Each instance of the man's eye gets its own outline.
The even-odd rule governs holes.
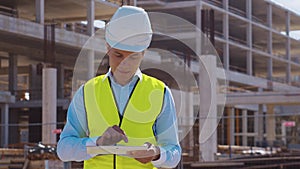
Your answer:
[[[141,57],[141,55],[139,54],[133,54],[129,57],[134,60],[135,59],[137,59]]]
[[[117,57],[122,57],[122,55],[118,53],[114,53],[113,55]]]

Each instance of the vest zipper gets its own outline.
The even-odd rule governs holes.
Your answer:
[[[111,85],[111,81],[109,77],[108,78],[109,84],[112,91],[112,92],[114,99],[115,103],[117,107],[119,118],[120,122],[119,120],[119,127],[121,127],[124,114],[130,99],[139,81],[139,78],[134,85],[134,86],[130,94],[125,107],[122,113],[123,113],[123,115],[122,117],[118,108],[115,95],[113,89]],[[113,169],[116,169],[116,154],[114,154],[113,157]]]
[[[113,169],[116,169],[116,154],[114,154],[113,157]]]

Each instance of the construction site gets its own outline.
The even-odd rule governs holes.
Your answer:
[[[0,169],[25,169],[54,168],[69,169],[82,168],[82,162],[61,162],[54,151],[60,134],[66,122],[67,111],[75,90],[89,78],[108,72],[108,59],[100,56],[105,56],[106,52],[104,34],[105,25],[120,6],[129,5],[141,7],[154,16],[162,13],[171,18],[180,18],[182,25],[170,19],[151,19],[153,29],[157,34],[153,35],[150,47],[141,70],[163,81],[171,90],[175,100],[182,157],[177,169],[208,168],[292,168],[300,168],[300,37],[291,36],[292,31],[300,30],[300,15],[270,0],[89,0],[1,0],[0,5],[0,104],[1,112]],[[86,53],[93,60],[78,61],[78,57],[84,54],[83,50],[91,50],[86,43],[93,37],[96,43],[93,52]],[[188,25],[195,26],[207,40],[198,41],[193,27]],[[206,128],[207,123],[213,126],[208,136],[200,135]],[[197,55],[199,50],[201,55],[211,56],[200,61]],[[74,69],[79,62],[85,65],[85,69]],[[85,75],[82,79],[73,79],[79,72]],[[187,83],[181,84],[173,74],[177,75]],[[162,65],[169,66],[168,70],[158,69]],[[211,117],[207,113],[208,108],[213,110]],[[208,64],[208,69],[204,70],[202,64]],[[214,82],[207,86],[207,81]],[[192,76],[190,81],[187,72]]]

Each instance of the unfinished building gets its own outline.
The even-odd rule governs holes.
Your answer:
[[[226,106],[217,128],[208,144],[212,149],[206,151],[205,146],[199,144],[199,122],[202,116],[197,114],[201,106],[198,98],[193,98],[194,88],[189,90],[184,106],[186,113],[178,117],[180,131],[187,127],[194,129],[182,140],[183,155],[199,160],[214,160],[218,145],[268,146],[293,145],[299,144],[299,115],[297,107],[300,100],[299,76],[300,66],[299,60],[300,52],[300,41],[291,35],[292,31],[300,29],[300,19],[299,15],[270,1],[254,0],[204,0],[188,1],[166,0],[107,1],[97,0],[67,0],[63,1],[55,0],[50,1],[40,0],[18,1],[5,0],[0,2],[0,56],[1,118],[1,146],[23,142],[37,142],[42,140],[42,69],[47,66],[57,68],[57,123],[55,128],[63,128],[66,112],[72,93],[72,80],[74,65],[79,54],[86,41],[98,30],[103,32],[103,28],[94,28],[93,24],[95,20],[107,21],[121,4],[127,4],[140,6],[151,12],[159,12],[171,14],[184,19],[201,29],[214,46],[223,65],[218,68],[224,70],[229,85],[222,91],[226,93]],[[169,51],[181,60],[190,67],[197,56],[175,41],[154,37],[150,47],[164,49]],[[169,75],[148,71],[155,76],[159,76],[176,92],[176,85]],[[157,51],[159,63],[173,62],[163,52]],[[177,27],[185,34],[186,38],[195,39],[190,31]],[[104,38],[99,43],[99,52],[105,53]],[[195,71],[193,75],[201,81],[200,73]],[[162,31],[168,32],[170,28],[161,27]],[[90,78],[96,72],[91,71]],[[186,123],[186,118],[193,119]],[[81,21],[87,21],[86,25]]]

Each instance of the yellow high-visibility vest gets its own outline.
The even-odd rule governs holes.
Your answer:
[[[153,126],[157,117],[161,111],[163,104],[165,86],[164,83],[152,77],[143,74],[142,80],[138,80],[130,96],[127,104],[124,110],[123,116],[120,115],[112,89],[110,85],[110,80],[108,76],[106,79],[104,75],[99,76],[88,81],[84,86],[84,102],[87,115],[87,120],[90,137],[94,137],[101,136],[107,128],[114,125],[118,125],[123,130],[124,130],[128,138],[128,144],[123,141],[118,143],[118,145],[137,146],[142,146],[146,141],[156,145],[156,141],[153,130]],[[132,158],[115,155],[101,155],[84,161],[84,169],[91,169],[147,169],[154,168],[152,163],[143,164]]]

